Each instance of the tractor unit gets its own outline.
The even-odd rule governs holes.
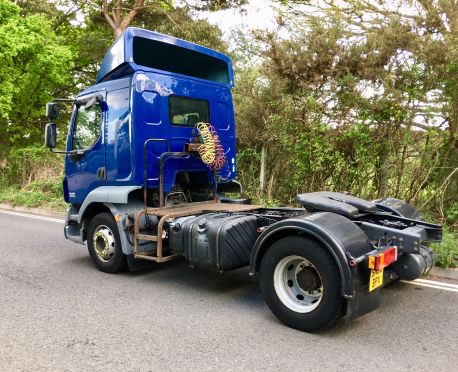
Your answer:
[[[266,303],[274,315],[288,326],[305,331],[315,331],[328,327],[341,317],[350,320],[376,309],[380,303],[380,292],[383,286],[396,279],[413,280],[427,272],[434,264],[434,255],[425,243],[429,241],[441,241],[442,226],[424,222],[412,206],[393,198],[367,201],[345,193],[322,191],[297,195],[298,208],[255,205],[243,197],[241,186],[237,181],[235,122],[231,89],[235,85],[231,60],[224,54],[180,39],[137,28],[128,28],[111,46],[101,64],[96,83],[80,92],[75,99],[56,99],[46,105],[48,121],[45,132],[45,143],[51,150],[65,154],[64,198],[69,205],[64,231],[66,239],[86,245],[95,266],[103,272],[112,273],[143,267],[145,262],[161,263],[183,258],[191,267],[224,272],[249,265],[249,275],[257,277]],[[57,133],[55,121],[64,102],[73,106],[65,150],[55,150]]]

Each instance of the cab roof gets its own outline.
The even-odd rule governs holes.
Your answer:
[[[97,76],[97,83],[117,79],[121,77],[130,75],[139,70],[145,71],[152,70],[165,71],[169,73],[193,77],[233,86],[234,82],[232,63],[228,56],[216,51],[178,38],[139,28],[128,27],[113,44],[104,57]]]

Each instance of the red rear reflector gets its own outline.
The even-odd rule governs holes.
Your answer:
[[[378,254],[375,256],[370,256],[368,262],[368,264],[369,268],[377,271],[381,270],[390,265],[397,260],[397,246],[393,246],[386,249],[382,252]]]

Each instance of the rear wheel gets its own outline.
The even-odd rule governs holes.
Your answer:
[[[127,260],[125,255],[123,254],[118,230],[117,225],[112,215],[108,213],[100,213],[91,220],[88,227],[87,239],[88,251],[96,267],[103,272],[112,273],[123,271],[127,268]]]
[[[273,314],[280,320],[289,326],[302,331],[316,331],[327,327],[334,323],[342,312],[343,301],[341,293],[341,280],[337,265],[325,248],[315,241],[301,236],[290,236],[279,240],[272,244],[262,258],[260,270],[260,286],[266,302]]]

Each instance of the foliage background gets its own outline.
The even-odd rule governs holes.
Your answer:
[[[73,96],[82,88],[94,82],[99,63],[114,37],[128,24],[177,36],[230,54],[236,65],[236,87],[233,91],[237,118],[239,176],[247,195],[265,204],[294,205],[296,193],[320,190],[348,191],[367,199],[393,196],[415,204],[426,217],[447,225],[446,242],[437,248],[443,266],[456,266],[458,255],[455,233],[458,227],[458,5],[456,0],[427,1],[417,0],[344,0],[337,2],[329,0],[278,0],[277,30],[234,31],[231,44],[227,43],[219,29],[198,17],[200,11],[235,8],[243,13],[244,0],[171,1],[142,0],[0,0],[0,129],[0,202],[64,209],[61,195],[62,159],[43,149],[44,104],[52,98]],[[60,126],[60,140],[64,141],[66,126],[64,121]],[[85,22],[75,22],[76,16],[82,14]]]

